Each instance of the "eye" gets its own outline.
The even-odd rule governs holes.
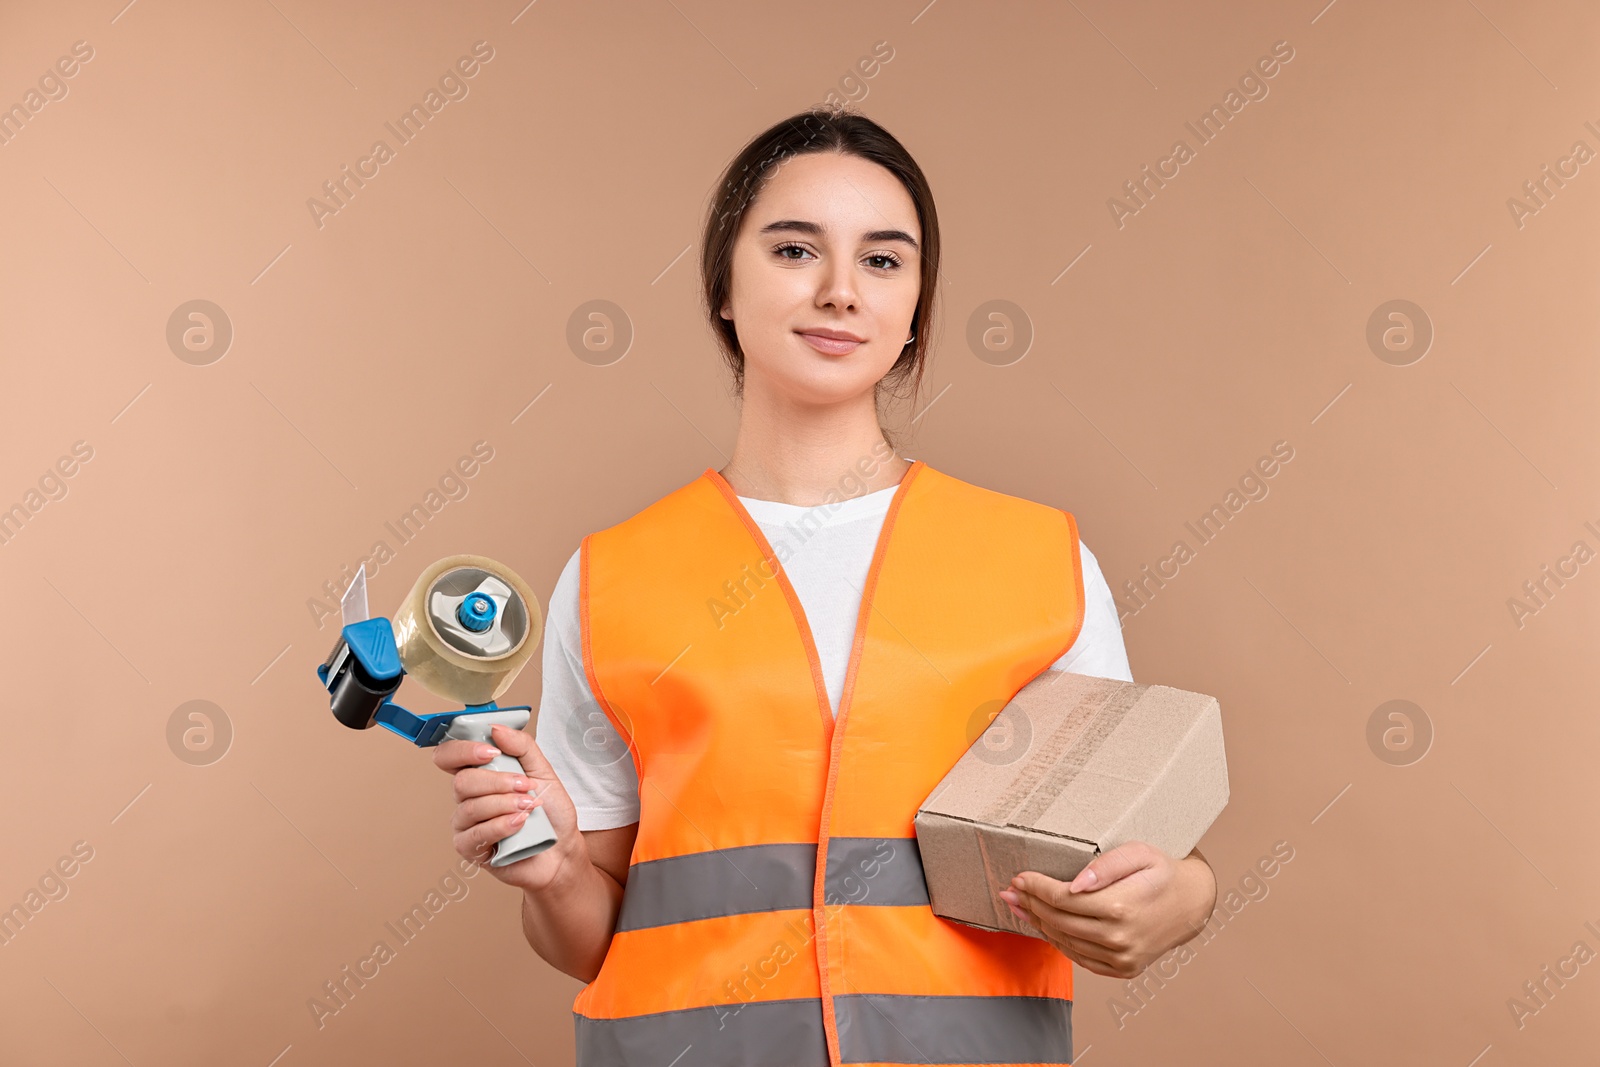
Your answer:
[[[800,261],[801,257],[793,256],[789,256],[785,254],[789,251],[809,252],[804,246],[793,243],[785,243],[775,247],[774,251],[780,258],[784,258],[793,261]]]
[[[893,269],[901,266],[901,262],[898,257],[888,252],[881,252],[879,253],[874,253],[867,257],[869,262],[876,260],[885,260],[888,262],[883,266],[876,269]]]

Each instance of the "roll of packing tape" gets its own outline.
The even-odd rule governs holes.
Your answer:
[[[466,705],[484,704],[502,695],[532,656],[542,634],[543,619],[539,603],[526,583],[512,570],[487,557],[465,554],[446,557],[429,566],[419,577],[392,620],[400,658],[405,671],[433,693]]]

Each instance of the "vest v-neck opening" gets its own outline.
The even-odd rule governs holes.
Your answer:
[[[703,474],[720,492],[757,545],[784,593],[800,635],[812,674],[824,736],[831,746],[836,728],[843,720],[853,685],[853,680],[864,642],[864,627],[870,608],[877,570],[892,533],[898,507],[915,476],[925,464],[921,461],[914,461],[892,492],[883,524],[876,540],[858,612],[856,630],[847,662],[838,716],[833,713],[815,640],[798,594],[757,521],[727,480],[716,469],[708,467]],[[860,503],[876,493],[851,499]],[[763,501],[759,503],[787,507],[779,502]]]
[[[915,460],[895,490],[877,538],[863,589],[851,649],[849,654],[837,718],[832,715],[817,648],[798,596],[761,530],[728,483],[717,471],[708,467],[705,474],[725,497],[764,554],[787,598],[810,664],[828,758],[820,825],[817,831],[812,910],[814,929],[821,931],[828,927],[826,880],[833,799],[838,778],[840,753],[880,571],[908,489],[925,464]],[[823,1010],[824,1033],[831,1064],[842,1059],[830,974],[827,935],[814,938]]]
[[[881,517],[886,513],[899,484],[872,492],[811,506],[741,496],[737,497],[749,515],[762,525],[784,525],[792,523],[809,523],[818,526],[832,526],[861,519]]]

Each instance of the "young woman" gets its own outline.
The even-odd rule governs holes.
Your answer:
[[[490,873],[524,891],[523,933],[540,957],[587,984],[574,1003],[579,1065],[684,1064],[1070,1063],[1072,960],[1099,974],[1128,978],[1198,931],[1214,905],[1216,884],[1203,856],[1172,857],[1137,841],[1099,857],[1070,884],[1027,870],[999,895],[1042,939],[950,922],[931,913],[912,824],[916,809],[1009,697],[1046,668],[1132,680],[1111,593],[1068,512],[977,487],[896,452],[879,410],[894,385],[919,385],[932,338],[940,242],[932,193],[917,163],[887,131],[860,115],[814,109],[765,130],[729,166],[707,217],[701,258],[706,310],[742,404],[732,457],[614,527],[584,537],[550,596],[537,738],[497,727],[493,743],[522,762],[525,777],[483,770],[495,747],[453,740],[435,748],[435,764],[455,777],[455,849],[480,862],[541,803],[561,839],[545,853]]]

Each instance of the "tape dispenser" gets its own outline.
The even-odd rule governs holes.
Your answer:
[[[521,730],[531,718],[531,706],[499,707],[495,702],[531,658],[543,631],[543,619],[537,599],[519,575],[490,558],[463,554],[442,558],[422,572],[393,618],[368,617],[364,564],[341,599],[343,627],[334,648],[316,673],[329,693],[333,717],[352,730],[382,726],[423,748],[452,738],[488,743],[493,724]],[[555,843],[557,837],[542,806],[533,808],[520,828],[497,844],[489,866],[501,867],[541,853]],[[466,705],[458,710],[416,716],[391,700],[407,673],[436,695]],[[521,762],[502,753],[486,765],[489,770],[522,774]]]

